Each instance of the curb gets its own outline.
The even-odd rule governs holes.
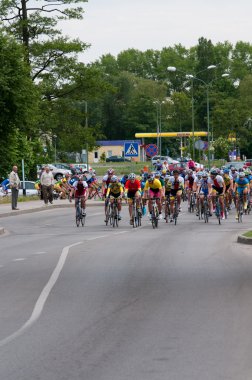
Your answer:
[[[239,235],[237,239],[237,242],[240,243],[250,245],[252,245],[252,238],[241,235]]]
[[[67,208],[74,207],[74,203],[70,204],[69,202],[69,204],[65,204],[51,205],[47,207],[43,206],[30,209],[20,210],[15,211],[11,211],[0,214],[0,218],[4,217],[13,216],[24,214],[26,214],[43,211],[47,211],[52,209],[61,208]],[[96,204],[92,203],[88,204],[88,208],[89,207],[101,206],[105,204],[103,202]]]

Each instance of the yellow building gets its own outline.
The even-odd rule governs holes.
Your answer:
[[[141,140],[100,140],[102,141],[97,141],[97,149],[96,149],[88,154],[88,159],[90,164],[100,162],[100,160],[101,156],[105,154],[105,159],[110,157],[113,156],[117,156],[124,157],[124,144],[127,143],[138,143],[139,147],[139,153],[138,157],[132,157],[133,162],[134,161],[140,161],[140,158],[142,153]]]

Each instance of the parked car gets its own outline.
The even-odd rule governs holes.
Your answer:
[[[157,160],[160,160],[161,163],[165,162],[166,160],[168,164],[176,164],[180,161],[175,160],[168,156],[163,156],[157,155],[153,157],[152,157],[151,161],[153,166],[156,162],[157,164]]]
[[[76,171],[77,169],[77,174],[78,172],[82,173],[89,170],[90,171],[92,170],[91,166],[86,164],[80,163],[76,163],[74,164],[70,164],[70,166],[74,168]]]
[[[180,171],[181,173],[183,170],[187,170],[188,168],[188,167],[187,163],[183,162],[181,162],[177,163],[169,164],[169,169],[171,172],[176,169]]]
[[[35,189],[35,182],[33,181],[25,181],[25,185],[26,193],[27,196],[38,195],[38,191],[39,190]],[[19,195],[23,195],[23,181],[21,181],[19,192]],[[11,194],[11,190],[12,189],[8,188],[8,195]],[[0,192],[0,197],[5,195],[4,193]]]
[[[245,162],[245,166],[249,168],[252,166],[252,159],[247,159]]]
[[[52,173],[56,181],[58,181],[63,178],[66,174],[71,174],[71,170],[62,168],[58,168],[55,166],[51,164],[46,164],[40,165],[42,164],[38,165],[37,166],[37,179],[38,177],[39,179],[42,168],[42,167],[47,166],[52,170]]]
[[[245,161],[232,161],[234,162],[230,162],[224,166],[226,167],[224,168],[230,169],[231,167],[235,167],[236,170],[242,169],[245,165]]]
[[[111,156],[107,158],[106,157],[106,162],[130,162],[130,159],[126,158],[125,158],[121,156],[113,155],[115,156]]]
[[[197,162],[195,162],[195,166],[197,170],[203,170],[204,169],[204,165]]]

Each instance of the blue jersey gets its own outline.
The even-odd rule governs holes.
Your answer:
[[[5,191],[9,188],[9,179],[6,179],[3,181],[2,182],[0,185],[1,186],[2,186]]]
[[[247,187],[248,183],[249,185],[249,181],[248,179],[244,177],[245,178],[240,178],[236,179],[235,183],[238,185],[238,188],[243,188]]]

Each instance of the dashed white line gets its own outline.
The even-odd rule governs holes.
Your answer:
[[[27,258],[18,258],[11,260],[14,262],[23,261],[27,260]]]
[[[47,299],[51,292],[51,291],[56,283],[63,268],[70,250],[73,247],[81,244],[83,242],[77,242],[77,243],[64,247],[61,254],[58,262],[48,282],[42,291],[35,305],[32,313],[30,317],[24,325],[18,330],[4,339],[0,340],[0,347],[2,347],[15,339],[20,336],[36,322],[39,318],[42,312]]]
[[[40,251],[42,252],[34,252],[34,255],[41,255],[47,253],[44,251]]]

